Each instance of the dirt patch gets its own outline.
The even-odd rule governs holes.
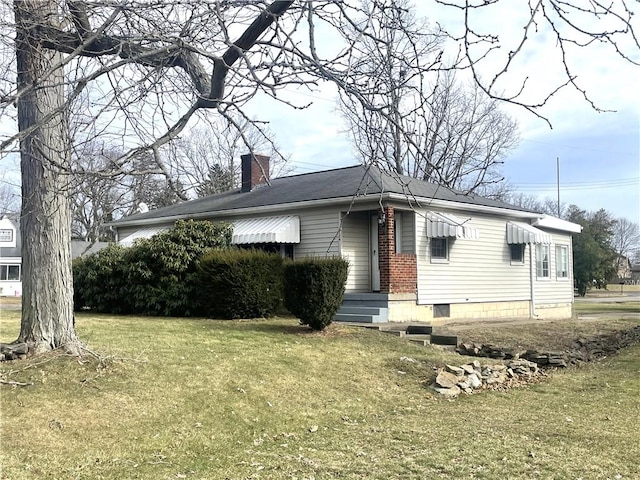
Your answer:
[[[640,343],[640,324],[631,328],[600,335],[589,339],[582,337],[573,341],[570,347],[562,351],[550,351],[529,349],[525,350],[516,348],[505,348],[492,344],[460,343],[455,350],[462,355],[484,357],[501,360],[522,359],[533,362],[542,367],[564,367],[597,360],[614,354],[624,348]]]
[[[600,313],[591,315],[582,315],[575,319],[559,320],[499,320],[483,322],[455,322],[438,327],[438,333],[458,335],[458,342],[499,345],[501,348],[512,349],[550,351],[563,351],[571,348],[578,339],[591,340],[617,332],[627,330],[640,324],[637,314]]]

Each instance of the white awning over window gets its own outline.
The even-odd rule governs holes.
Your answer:
[[[540,244],[552,244],[552,239],[551,235],[528,224],[517,222],[508,222],[506,226],[507,230],[507,244],[523,244],[527,243]]]
[[[451,237],[469,239],[479,239],[479,230],[471,225],[469,220],[462,219],[448,213],[434,212],[428,212],[426,216],[426,227],[427,237],[432,238]]]
[[[300,220],[298,216],[280,216],[278,217],[269,217],[240,220],[235,221],[233,230],[232,243],[237,244],[274,243],[300,243]]]
[[[151,227],[145,228],[138,230],[132,234],[118,241],[118,243],[126,247],[132,246],[135,240],[145,238],[150,238],[154,235],[168,230],[172,227],[166,226],[159,226],[157,227]]]

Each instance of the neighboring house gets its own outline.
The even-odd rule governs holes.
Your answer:
[[[0,221],[0,296],[22,296],[22,262],[21,239],[19,224],[16,218],[11,218],[5,215]],[[108,242],[88,242],[77,240],[71,240],[72,259],[94,253],[107,246]]]
[[[118,242],[125,245],[169,228],[179,219],[204,219],[234,223],[233,244],[263,247],[292,258],[332,255],[342,256],[350,262],[344,305],[336,319],[359,321],[432,321],[440,319],[518,317],[565,318],[572,316],[573,292],[571,234],[582,230],[579,225],[486,198],[464,195],[440,186],[407,177],[389,174],[375,167],[356,166],[268,180],[268,157],[244,155],[242,159],[242,188],[135,215],[110,223],[116,229]]]
[[[640,264],[633,264],[630,269],[631,281],[630,283],[636,285],[640,284]]]
[[[21,244],[20,233],[17,219],[5,215],[0,220],[0,296],[22,296],[21,269],[22,260],[21,257]]]
[[[629,258],[623,255],[618,255],[614,261],[614,265],[616,270],[616,277],[612,280],[617,283],[623,283],[631,279],[632,267],[631,262]]]

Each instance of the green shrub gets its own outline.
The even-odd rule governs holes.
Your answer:
[[[132,313],[146,315],[186,316],[199,314],[200,310],[196,297],[196,287],[195,276],[200,259],[204,253],[212,249],[228,248],[232,232],[231,226],[207,221],[179,220],[171,230],[138,241],[130,248],[114,245],[82,260],[74,263],[74,285],[77,289],[76,300],[76,309],[86,307],[104,313]]]
[[[215,318],[224,318],[229,319],[267,317],[273,316],[282,305],[282,271],[283,259],[277,254],[254,250],[231,249],[223,251],[211,251],[202,258],[199,268],[198,279],[200,299],[205,315]]]
[[[126,249],[119,245],[114,244],[107,247],[94,254],[73,260],[74,302],[74,308],[78,310],[88,308],[98,312],[111,313],[130,313],[130,305],[126,277],[124,273],[124,257]]]
[[[321,259],[308,259],[287,263],[284,268],[284,299],[285,307],[293,314],[300,319],[301,324],[308,325],[315,330],[322,330],[330,324],[341,304],[345,289],[348,271],[348,261],[336,257]]]

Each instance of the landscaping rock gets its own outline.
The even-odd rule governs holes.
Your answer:
[[[451,388],[455,386],[458,382],[458,376],[449,372],[441,371],[437,376],[435,382],[437,385],[443,388]]]
[[[450,365],[438,370],[435,381],[430,387],[433,391],[448,398],[455,398],[463,392],[469,394],[484,388],[498,388],[503,389],[509,386],[529,382],[533,377],[543,374],[537,364],[524,359],[514,359],[502,364],[481,365],[477,360],[459,367]]]
[[[471,374],[475,373],[475,369],[473,365],[469,364],[466,364],[461,367],[465,374]]]
[[[472,388],[477,389],[475,388],[479,388],[483,385],[481,380],[476,373],[472,373],[467,376],[467,381],[471,387]]]
[[[443,388],[434,383],[430,388],[437,393],[445,397],[450,398],[457,397],[463,391],[456,385],[451,386],[453,387],[447,388]]]
[[[461,376],[464,375],[465,371],[463,368],[450,365],[446,365],[446,370],[451,373],[457,376]]]

